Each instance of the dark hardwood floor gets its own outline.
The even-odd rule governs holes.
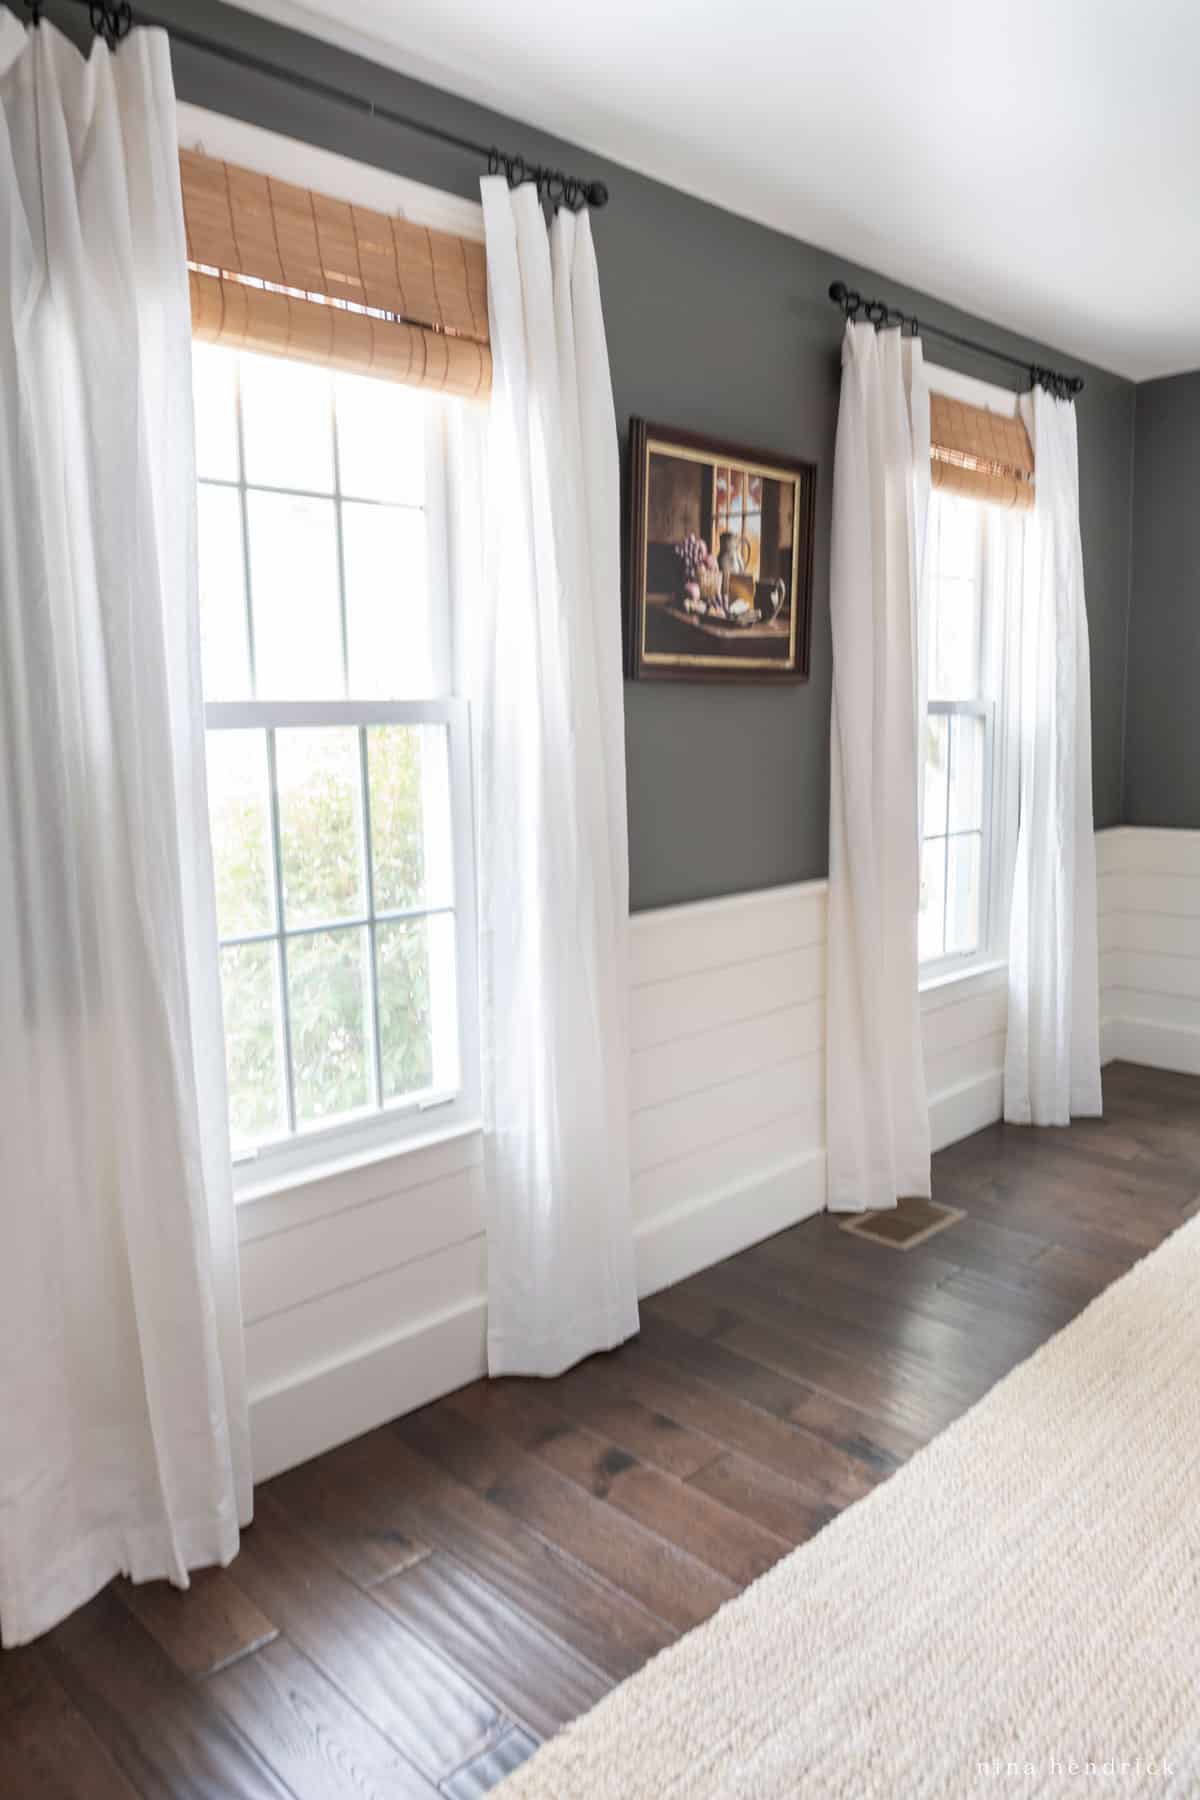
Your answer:
[[[313,1799],[481,1795],[552,1733],[888,1475],[1200,1205],[1200,1080],[1118,1065],[1105,1071],[1106,1118],[1061,1132],[988,1129],[936,1157],[934,1196],[966,1211],[964,1220],[905,1254],[846,1234],[827,1215],[806,1222],[645,1302],[640,1339],[553,1382],[479,1383],[262,1486],[255,1523],[234,1566],[198,1577],[189,1593],[118,1583],[35,1646],[0,1657],[0,1793],[32,1800],[202,1796]]]

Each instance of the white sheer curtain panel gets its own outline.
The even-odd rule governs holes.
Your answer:
[[[1102,1109],[1099,1045],[1097,889],[1092,800],[1090,664],[1080,529],[1076,406],[1037,388],[1021,402],[1036,462],[1035,510],[1027,522],[1020,635],[1011,652],[1020,666],[1020,799],[1009,945],[1009,1009],[1005,1077],[1005,1118],[1014,1124],[1067,1125],[1072,1116],[1100,1116]]]
[[[88,62],[48,22],[26,32],[8,12],[0,15],[0,1625],[7,1646],[40,1634],[120,1572],[186,1584],[188,1568],[231,1559],[250,1508],[249,1466],[199,679],[189,314],[172,81],[165,36],[136,30],[114,57],[99,43]]]
[[[900,1197],[930,1194],[930,1137],[919,1013],[917,924],[919,903],[918,820],[918,721],[921,685],[918,652],[919,547],[923,549],[926,495],[918,481],[915,444],[928,457],[928,401],[920,341],[850,322],[845,333],[834,473],[831,573],[833,672],[826,1055],[828,1204],[833,1211],[893,1208]]]
[[[489,1276],[489,1366],[492,1373],[556,1374],[586,1354],[617,1344],[638,1330],[629,1175],[628,874],[620,604],[618,451],[609,367],[590,217],[559,210],[549,234],[532,184],[510,191],[501,176],[482,180],[494,373],[490,407],[484,604],[478,669],[480,954]]]

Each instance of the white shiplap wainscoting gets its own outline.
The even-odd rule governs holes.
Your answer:
[[[1098,834],[1102,1014],[1105,1060],[1119,1059],[1200,1075],[1200,831],[1123,827]]]
[[[632,1158],[640,1292],[648,1294],[822,1209],[825,1200],[824,1075],[826,882],[818,881],[639,914],[632,928]],[[479,1135],[438,1138],[394,1158],[341,1168],[287,1190],[244,1199],[239,1210],[255,1473],[260,1480],[475,1378],[484,1369],[485,1268]],[[923,998],[924,1042],[936,1146],[951,1142],[1000,1116],[1005,1002],[1003,970],[932,988]]]

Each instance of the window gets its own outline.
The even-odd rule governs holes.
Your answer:
[[[947,972],[984,958],[990,951],[991,817],[995,715],[985,605],[986,509],[978,502],[934,490],[930,503],[929,542],[932,561],[928,632],[928,712],[925,734],[919,945],[920,962],[925,975]]]
[[[210,818],[216,878],[231,1124],[235,1160],[256,1163],[253,1178],[411,1132],[434,1106],[447,1124],[477,1111],[469,755],[466,707],[449,694],[447,606],[428,547],[426,449],[429,398],[404,386],[196,344],[195,358],[202,653],[206,708]]]

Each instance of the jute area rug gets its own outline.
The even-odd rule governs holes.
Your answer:
[[[963,1796],[1200,1794],[1200,1218],[1186,1224],[895,1475],[544,1747],[502,1786],[503,1800],[774,1800],[800,1795],[832,1800],[959,1800]]]

